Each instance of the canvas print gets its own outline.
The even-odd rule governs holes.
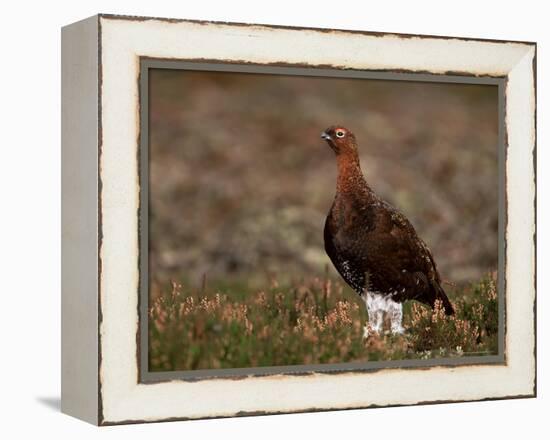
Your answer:
[[[387,361],[462,358],[498,354],[499,314],[498,276],[499,256],[499,98],[497,85],[188,70],[149,69],[148,100],[148,296],[147,300],[148,370],[155,372]]]

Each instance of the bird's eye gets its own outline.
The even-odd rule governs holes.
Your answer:
[[[341,130],[337,130],[339,131],[336,131],[336,136],[339,138],[343,138],[345,134],[345,132]]]

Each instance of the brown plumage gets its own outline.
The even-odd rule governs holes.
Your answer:
[[[402,314],[401,303],[406,300],[417,300],[434,307],[436,300],[440,300],[447,314],[453,314],[454,310],[441,285],[440,277],[433,257],[427,246],[418,236],[413,226],[405,216],[375,194],[367,183],[361,170],[356,139],[353,133],[344,127],[332,126],[321,134],[336,155],[338,173],[335,198],[325,223],[324,236],[326,252],[342,277],[367,302],[370,322],[376,313],[389,313],[392,320],[392,330],[403,332],[401,325]],[[368,292],[378,295],[366,297]],[[375,298],[379,305],[386,301],[379,307],[375,306]],[[375,330],[380,331],[379,325],[375,325]]]

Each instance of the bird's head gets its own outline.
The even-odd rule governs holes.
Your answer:
[[[321,138],[325,140],[335,153],[336,155],[353,153],[351,154],[357,154],[357,148],[356,139],[353,133],[345,127],[336,125],[328,128],[321,133]]]

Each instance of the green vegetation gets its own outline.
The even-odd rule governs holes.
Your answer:
[[[403,335],[384,334],[363,339],[363,327],[367,319],[364,305],[355,293],[328,278],[319,278],[283,286],[274,281],[268,289],[244,292],[244,286],[235,291],[227,286],[210,290],[205,285],[198,291],[176,283],[156,289],[149,310],[149,355],[151,371],[163,371],[266,366],[445,357],[497,354],[498,304],[494,277],[488,277],[466,288],[447,289],[456,310],[456,316],[446,317],[439,306],[434,310],[414,302],[406,303],[404,323],[407,332]]]

